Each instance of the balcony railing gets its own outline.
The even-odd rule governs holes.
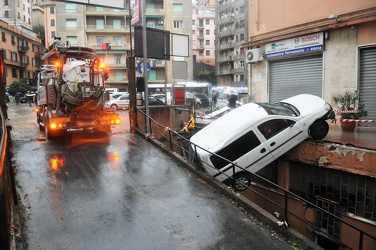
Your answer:
[[[27,63],[23,62],[20,62],[20,66],[24,68],[28,67],[27,66]]]
[[[119,26],[115,25],[86,25],[86,31],[89,32],[117,32],[115,31],[124,32],[129,32],[129,26],[127,25],[123,25]]]
[[[28,49],[28,47],[24,46],[18,46],[18,52],[21,52],[26,53]]]

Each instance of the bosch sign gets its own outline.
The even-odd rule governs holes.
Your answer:
[[[323,32],[305,36],[297,37],[290,39],[283,40],[271,43],[265,45],[265,57],[268,58],[284,56],[288,55],[305,53],[310,52],[317,51],[321,51],[324,49],[324,45]]]

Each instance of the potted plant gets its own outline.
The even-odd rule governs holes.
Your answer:
[[[358,91],[351,92],[347,91],[332,97],[334,101],[338,106],[338,109],[342,119],[341,122],[341,127],[343,131],[351,132],[355,129],[357,122],[351,120],[356,120],[362,117],[368,116],[363,102]]]

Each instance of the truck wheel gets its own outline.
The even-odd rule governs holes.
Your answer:
[[[232,182],[232,187],[237,191],[243,191],[247,189],[250,185],[251,181],[250,175],[246,173],[239,173],[234,176]]]
[[[49,126],[50,126],[48,118],[45,115],[44,121],[44,125],[45,137],[49,140],[55,139],[54,138],[54,133],[50,130]]]

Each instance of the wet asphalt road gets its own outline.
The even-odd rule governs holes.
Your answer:
[[[88,135],[74,136],[72,145],[66,145],[64,140],[47,141],[39,130],[33,110],[26,104],[16,105],[12,103],[9,108],[9,117],[13,128],[12,135],[14,152],[13,165],[16,169],[16,182],[24,220],[22,237],[25,241],[24,249],[145,249],[291,249],[288,243],[252,217],[242,212],[208,185],[202,183],[176,162],[139,135],[129,133],[128,115],[127,111],[120,111],[123,125],[113,129],[113,133],[107,141],[100,137]]]

